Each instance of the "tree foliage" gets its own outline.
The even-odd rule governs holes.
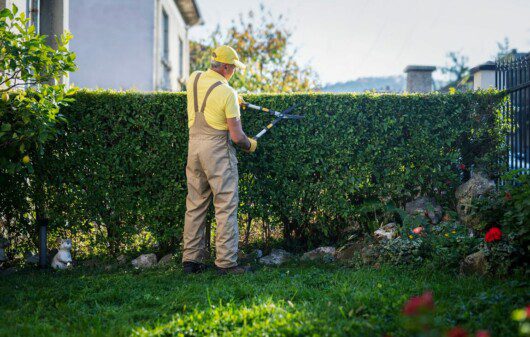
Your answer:
[[[60,80],[69,72],[75,70],[75,54],[68,51],[67,45],[72,36],[68,32],[57,39],[57,49],[52,48],[46,44],[46,36],[38,34],[23,13],[19,13],[17,6],[0,10],[0,92],[2,100],[0,102],[0,221],[0,228],[12,233],[14,228],[21,234],[30,236],[31,220],[35,215],[33,207],[43,201],[35,199],[37,189],[43,191],[44,171],[37,169],[44,153],[44,145],[54,139],[61,130],[61,125],[65,120],[58,110],[72,100],[68,96],[74,93],[74,89],[68,89]]]
[[[237,51],[241,59],[247,66],[246,71],[236,71],[231,83],[235,87],[244,92],[258,93],[263,92],[285,92],[308,91],[316,88],[318,84],[318,76],[310,66],[302,66],[296,61],[297,51],[290,42],[291,34],[282,15],[275,16],[262,5],[259,12],[249,11],[246,15],[240,14],[238,21],[232,21],[231,25],[224,34],[219,27],[212,33],[208,39],[198,42],[190,41],[190,58],[192,71],[208,69],[210,62],[211,52],[216,46],[224,44],[231,46]]]
[[[448,62],[446,66],[441,69],[443,74],[448,74],[451,76],[451,80],[458,83],[465,78],[468,74],[470,69],[468,65],[469,59],[467,56],[463,55],[459,52],[452,51],[447,54]]]
[[[0,113],[1,122],[0,131],[0,172],[7,173],[14,173],[30,163],[30,158],[26,157],[30,150],[41,150],[44,143],[53,138],[57,132],[57,123],[63,120],[59,112],[59,107],[70,100],[66,97],[74,91],[67,90],[64,84],[59,83],[61,79],[67,72],[75,70],[75,54],[67,50],[67,45],[72,36],[68,32],[59,38],[56,51],[46,44],[46,36],[36,34],[34,25],[29,25],[29,21],[23,13],[18,14],[18,8],[14,5],[11,9],[5,8],[0,13],[0,91],[4,103]]]
[[[497,59],[507,55],[508,54],[512,51],[508,37],[505,37],[502,42],[497,42],[497,52],[495,56],[493,57]]]

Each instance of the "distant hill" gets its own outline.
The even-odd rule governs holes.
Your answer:
[[[328,84],[322,87],[321,91],[326,92],[363,92],[369,90],[374,90],[380,92],[402,92],[405,88],[406,84],[405,77],[400,75],[395,76],[377,77],[365,77],[345,82],[340,82],[332,84]]]

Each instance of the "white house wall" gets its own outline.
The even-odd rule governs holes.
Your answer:
[[[187,78],[189,74],[189,45],[186,25],[176,5],[174,0],[156,0],[154,18],[155,16],[155,38],[153,48],[154,61],[153,64],[153,84],[156,89],[161,89],[161,85],[163,77],[162,54],[162,34],[163,30],[162,23],[162,11],[165,10],[169,18],[169,61],[171,68],[170,79],[170,83],[171,90],[176,91],[182,90],[182,84]],[[183,67],[182,76],[178,75],[179,65],[179,37],[183,41]]]
[[[76,63],[79,69],[71,74],[70,81],[74,85],[87,88],[122,89],[134,89],[142,91],[153,91],[152,70],[153,59],[154,21],[153,12],[155,0],[71,0],[70,5],[70,29],[74,36],[70,44],[70,49],[77,54]]]

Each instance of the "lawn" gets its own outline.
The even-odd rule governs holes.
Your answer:
[[[306,265],[275,268],[264,268],[250,275],[221,277],[212,272],[192,276],[184,275],[179,267],[141,271],[127,269],[109,272],[103,270],[56,272],[25,271],[0,277],[0,336],[127,336],[131,335],[196,336],[211,335],[246,336],[298,336],[319,335],[342,336],[382,336],[388,333],[394,336],[407,336],[401,325],[402,316],[400,312],[403,304],[410,296],[420,294],[425,290],[433,290],[438,322],[445,325],[461,325],[471,330],[488,329],[495,336],[517,336],[517,325],[509,318],[513,309],[524,306],[529,299],[529,287],[522,278],[500,279],[456,276],[426,267],[418,268],[384,266],[380,269],[368,268],[354,269],[333,265]]]

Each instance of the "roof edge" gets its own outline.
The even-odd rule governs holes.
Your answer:
[[[196,0],[174,0],[187,26],[192,26],[199,25],[204,23],[198,6]]]

